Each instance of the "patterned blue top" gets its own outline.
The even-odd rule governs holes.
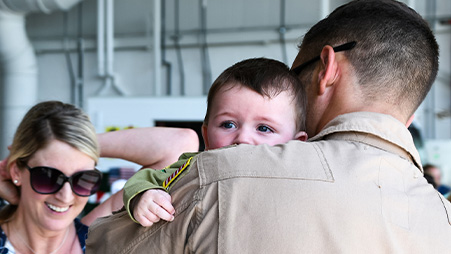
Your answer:
[[[79,240],[79,241],[84,254],[85,252],[85,247],[86,249],[85,242],[88,231],[88,226],[82,224],[78,218],[77,217],[74,221],[75,226]],[[16,252],[13,250],[8,249],[5,245],[7,241],[7,239],[6,235],[0,226],[0,254],[11,254]]]

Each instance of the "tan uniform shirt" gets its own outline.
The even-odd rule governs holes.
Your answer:
[[[126,211],[98,220],[91,226],[87,241],[87,253],[415,253],[451,253],[450,203],[423,179],[420,160],[411,136],[403,124],[389,116],[375,113],[360,112],[340,116],[333,120],[316,136],[309,142],[292,141],[286,144],[272,147],[264,145],[257,146],[241,145],[235,147],[204,152],[193,158],[191,163],[170,189],[177,215],[173,222],[160,222],[149,228],[144,228],[130,219]]]

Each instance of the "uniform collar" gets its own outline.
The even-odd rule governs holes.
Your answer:
[[[355,112],[351,113],[345,114],[336,117],[326,125],[320,133],[309,139],[309,141],[315,141],[333,138],[350,139],[361,142],[365,142],[369,144],[391,152],[396,153],[409,160],[414,164],[423,172],[422,166],[419,154],[414,144],[412,136],[404,124],[393,117],[385,114],[370,112]]]

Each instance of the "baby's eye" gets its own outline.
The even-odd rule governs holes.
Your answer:
[[[258,126],[257,129],[258,131],[263,132],[274,132],[271,128],[265,125],[260,125],[262,126]]]
[[[222,123],[221,124],[220,126],[227,129],[236,128],[236,126],[233,122],[229,121],[226,121]]]

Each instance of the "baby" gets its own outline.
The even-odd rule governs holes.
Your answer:
[[[219,148],[231,145],[247,144],[256,145],[262,144],[273,145],[285,143],[291,140],[307,141],[307,135],[304,131],[305,123],[306,94],[296,75],[292,73],[286,65],[278,61],[264,58],[256,58],[242,61],[226,69],[214,82],[209,91],[207,110],[202,129],[206,150]],[[182,155],[178,162],[161,171],[150,169],[141,170],[128,180],[124,188],[124,204],[131,218],[144,226],[150,226],[161,219],[169,221],[173,220],[175,211],[171,203],[171,198],[167,191],[175,180],[189,164],[190,160],[196,153]]]

